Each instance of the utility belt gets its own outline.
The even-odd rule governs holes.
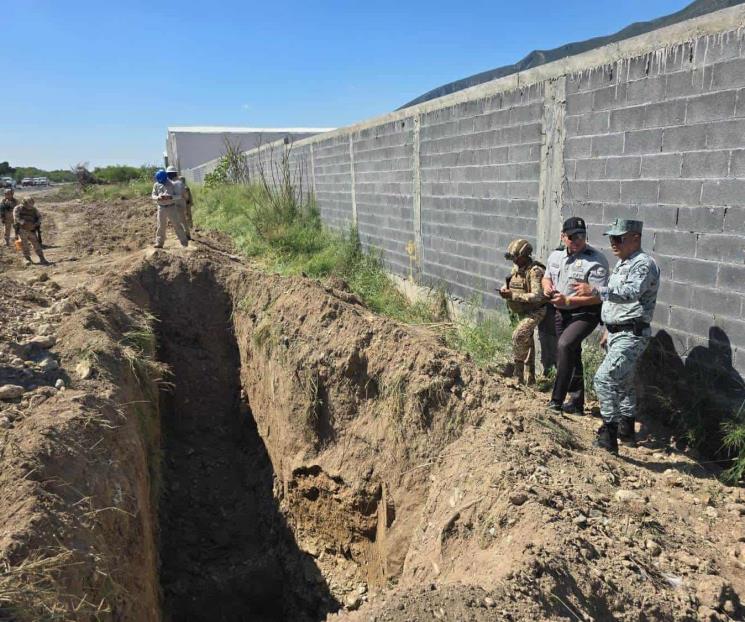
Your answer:
[[[563,320],[567,321],[568,320],[584,317],[600,318],[602,306],[600,303],[596,305],[591,305],[567,309],[557,308],[561,315]]]
[[[650,323],[639,321],[635,321],[635,322],[619,324],[606,324],[605,326],[609,334],[613,334],[621,332],[632,332],[634,335],[639,337],[644,336],[644,330],[650,328]]]

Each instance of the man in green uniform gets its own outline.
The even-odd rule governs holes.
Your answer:
[[[30,265],[33,263],[30,256],[30,248],[33,247],[42,265],[50,265],[44,255],[37,233],[41,225],[41,216],[35,205],[34,199],[30,197],[24,197],[20,204],[16,205],[13,212],[14,224],[16,233],[21,241],[22,251],[26,265]]]
[[[651,335],[650,324],[653,316],[659,285],[660,271],[654,260],[641,247],[642,221],[617,219],[605,233],[609,237],[613,254],[619,259],[605,286],[594,286],[588,283],[576,283],[574,288],[578,295],[598,295],[602,301],[602,318],[606,331],[601,341],[607,344],[606,357],[594,376],[594,387],[599,400],[601,413],[604,423],[598,431],[596,445],[612,453],[618,453],[618,439],[630,445],[635,445],[635,426],[636,404],[635,373],[640,358],[649,343]]]
[[[516,315],[519,321],[512,335],[514,363],[506,369],[507,374],[516,377],[520,383],[524,382],[524,371],[527,363],[527,384],[535,384],[535,356],[534,331],[545,315],[546,311],[545,307],[546,299],[543,294],[541,282],[545,271],[544,266],[532,258],[532,247],[528,241],[523,239],[515,239],[510,244],[504,258],[514,261],[511,274],[507,279],[506,285],[499,290],[500,296],[505,300],[510,311]]]

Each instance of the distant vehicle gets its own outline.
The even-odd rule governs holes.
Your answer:
[[[0,178],[0,187],[5,188],[10,188],[12,189],[16,187],[16,183],[14,179],[10,177],[4,177]]]
[[[49,184],[49,179],[46,177],[35,177],[32,181],[32,185],[37,186],[48,186]]]
[[[34,185],[34,181],[32,178],[26,177],[27,178],[23,178],[21,182],[21,186],[25,187]]]

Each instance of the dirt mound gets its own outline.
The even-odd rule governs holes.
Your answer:
[[[218,238],[193,250],[121,251],[120,240],[140,249],[149,241],[149,213],[143,201],[82,209],[72,204],[60,206],[51,258],[63,259],[79,238],[91,241],[77,261],[61,261],[35,283],[39,269],[17,271],[0,281],[0,310],[16,318],[0,330],[10,344],[0,350],[4,383],[20,386],[23,394],[0,403],[7,424],[0,453],[0,554],[8,570],[0,576],[0,618],[35,619],[33,607],[54,606],[62,619],[179,620],[539,620],[543,619],[710,620],[742,619],[745,584],[745,502],[739,490],[726,488],[698,464],[665,444],[652,423],[644,421],[639,448],[624,448],[618,458],[591,449],[595,420],[545,414],[543,395],[486,374],[427,332],[375,316],[339,283],[266,275],[234,260]],[[119,223],[107,238],[94,235],[100,219]],[[25,600],[16,595],[24,584],[35,587]],[[131,216],[110,220],[131,207]]]

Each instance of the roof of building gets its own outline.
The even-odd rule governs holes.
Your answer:
[[[319,133],[329,131],[337,128],[259,128],[218,126],[177,126],[168,128],[168,132],[179,133],[259,133],[263,132],[270,133],[280,133],[284,132],[291,133]]]

